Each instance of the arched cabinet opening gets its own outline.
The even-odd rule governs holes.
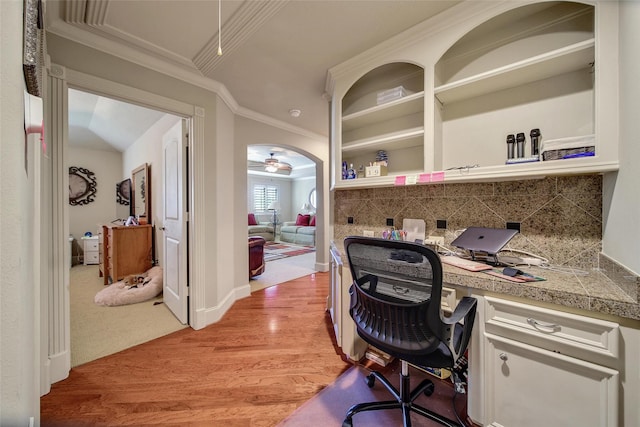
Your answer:
[[[518,163],[528,163],[532,169],[547,164],[547,160],[559,160],[566,154],[584,153],[584,158],[571,160],[589,162],[602,151],[595,144],[595,55],[594,6],[571,2],[542,2],[512,9],[481,24],[458,40],[436,63],[434,71],[434,144],[436,152],[440,152],[435,165],[436,169],[447,170],[469,166],[488,167],[500,166],[511,168],[527,167]],[[576,150],[552,150],[551,141],[565,141],[566,147]],[[516,141],[512,149],[507,143],[508,135],[513,135]],[[537,128],[542,136],[533,139]],[[549,143],[546,152],[542,152],[545,142]]]
[[[423,171],[424,167],[424,69],[414,64],[394,62],[378,67],[365,74],[350,87],[342,100],[341,125],[341,164],[343,169],[342,178],[343,182],[354,179]]]

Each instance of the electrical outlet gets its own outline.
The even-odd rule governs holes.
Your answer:
[[[368,230],[363,230],[363,236],[366,237],[374,237],[374,231]]]
[[[386,225],[392,227],[394,226],[394,219],[392,218],[386,218]]]
[[[436,223],[437,224],[436,227],[438,229],[446,229],[447,227],[447,221],[445,220],[437,220]]]
[[[510,229],[517,230],[519,233],[521,228],[521,223],[519,222],[506,222],[506,229]]]
[[[424,242],[425,245],[444,245],[444,237],[442,236],[427,236]]]
[[[350,216],[350,217],[347,218],[347,223],[349,224],[353,224],[354,222],[354,218]]]

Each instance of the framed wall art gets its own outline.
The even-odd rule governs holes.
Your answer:
[[[73,166],[69,168],[69,203],[72,205],[85,205],[94,201],[97,190],[97,182],[94,173],[84,168]]]

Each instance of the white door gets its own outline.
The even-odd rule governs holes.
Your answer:
[[[163,137],[163,206],[163,243],[164,254],[163,263],[163,301],[183,325],[188,322],[187,241],[185,234],[188,229],[186,223],[187,216],[185,211],[187,206],[184,187],[187,180],[185,163],[187,159],[186,152],[188,133],[187,121],[183,119],[169,130]]]

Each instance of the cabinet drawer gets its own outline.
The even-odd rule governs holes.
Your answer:
[[[88,251],[97,251],[99,246],[98,241],[97,239],[93,240],[94,239],[90,240],[85,240],[84,244],[84,248],[85,252]]]
[[[485,328],[486,332],[542,347],[554,351],[589,360],[593,356],[597,355],[617,359],[619,352],[619,325],[616,323],[510,301],[489,297],[485,297]]]
[[[85,252],[84,256],[84,260],[85,264],[98,264],[99,262],[99,255],[98,253],[94,251],[95,252]]]

